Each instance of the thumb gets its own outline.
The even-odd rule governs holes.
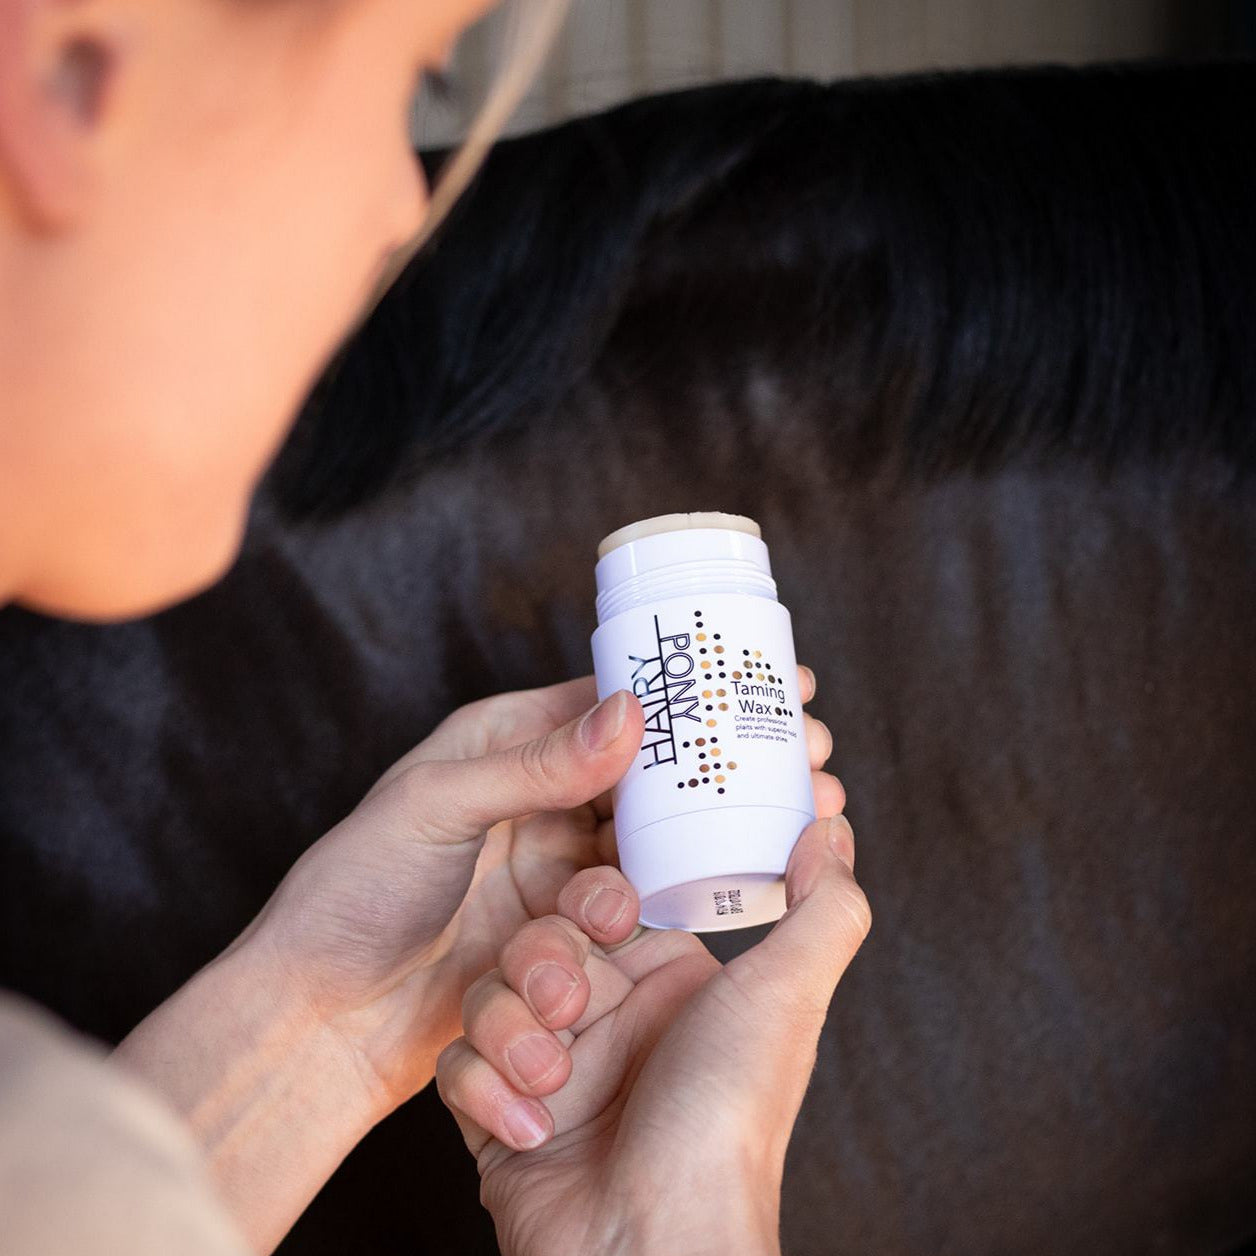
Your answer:
[[[434,844],[454,844],[480,837],[493,824],[534,811],[563,810],[588,802],[622,779],[640,748],[645,724],[640,701],[626,689],[620,689],[581,715],[544,736],[476,758],[420,761],[406,770],[415,796],[414,816],[421,837]]]
[[[759,1008],[777,1013],[755,1018],[755,1036],[787,1053],[796,1051],[801,1033],[813,1034],[812,1045],[822,1029],[835,988],[871,928],[871,914],[867,899],[853,876],[854,836],[846,817],[839,815],[808,824],[796,843],[786,869],[787,911],[759,944],[727,963],[725,971]]]

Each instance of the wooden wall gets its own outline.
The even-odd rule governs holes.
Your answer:
[[[516,116],[511,131],[525,130],[648,92],[720,79],[766,73],[830,77],[902,72],[916,69],[1055,61],[1075,63],[1203,51],[1224,5],[1206,0],[902,0],[573,0],[567,23],[544,72]],[[420,100],[415,107],[415,137],[421,144],[445,144],[459,137],[479,102],[515,23],[526,14],[526,0],[506,3],[463,37],[450,70],[460,98],[451,107]]]

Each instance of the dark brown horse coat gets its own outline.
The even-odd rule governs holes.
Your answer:
[[[722,508],[758,518],[819,695],[811,710],[832,727],[875,929],[836,995],[788,1162],[782,1218],[786,1253],[823,1254],[1225,1253],[1256,1233],[1256,656],[1256,498],[1251,487],[1256,409],[1256,193],[1251,69],[1020,72],[836,85],[761,82],[657,98],[502,146],[438,242],[371,320],[317,395],[258,505],[241,562],[212,593],[144,622],[101,629],[0,614],[0,982],[42,999],[86,1031],[116,1039],[241,929],[302,849],[350,808],[379,772],[461,702],[590,671],[593,545],[611,528],[660,511]],[[496,1248],[457,1129],[430,1089],[365,1140],[284,1244],[290,1253],[492,1253]],[[726,954],[754,936],[722,935],[711,946]]]

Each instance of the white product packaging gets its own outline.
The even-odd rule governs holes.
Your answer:
[[[790,615],[777,600],[766,548],[756,523],[742,516],[709,513],[660,516],[619,529],[601,542],[596,570],[598,626],[591,640],[599,699],[627,687],[644,706],[645,730],[640,751],[612,794],[620,866],[640,896],[642,924],[700,932],[734,929],[777,920],[786,908],[783,875],[792,847],[815,813]]]

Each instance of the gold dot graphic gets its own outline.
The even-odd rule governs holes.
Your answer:
[[[711,690],[702,690],[702,698],[709,698],[713,696]]]
[[[714,648],[714,652],[718,654],[724,652],[724,647],[721,645],[716,645]]]
[[[742,678],[742,672],[738,670],[734,670],[732,674],[733,679],[738,680]]]
[[[700,765],[699,770],[702,772],[710,772],[710,765],[705,763]]]
[[[703,746],[706,744],[706,740],[704,737],[700,737],[695,740],[695,744],[698,746]]]
[[[725,701],[718,704],[718,709],[722,711],[726,711],[728,709],[728,705]]]
[[[726,696],[726,691],[724,688],[720,688],[715,691],[718,696],[722,697]]]
[[[714,718],[706,720],[706,725],[709,727],[715,727],[717,722]]]
[[[730,761],[727,764],[727,768],[730,770],[735,770],[738,766],[736,762]]]
[[[726,777],[722,774],[717,774],[714,779],[717,783],[721,783],[725,781]]]
[[[754,651],[754,656],[757,658],[761,657],[761,651],[757,650]]]
[[[703,641],[707,639],[705,633],[697,633],[696,636],[696,640]]]

